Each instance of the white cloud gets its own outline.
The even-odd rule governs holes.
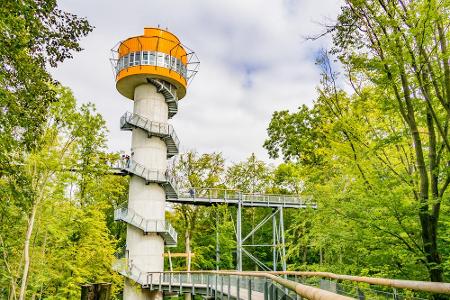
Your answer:
[[[269,158],[262,147],[273,110],[293,109],[304,103],[311,103],[316,94],[315,89],[319,79],[319,71],[314,64],[314,54],[322,47],[329,47],[329,37],[315,42],[305,42],[303,37],[319,32],[323,29],[317,24],[327,18],[334,18],[338,12],[340,2],[331,0],[314,1],[310,0],[256,1],[199,0],[189,1],[184,0],[170,1],[165,0],[139,1],[84,1],[62,0],[59,5],[64,9],[86,18],[97,28],[81,42],[85,50],[52,71],[55,77],[64,84],[72,88],[78,100],[83,102],[92,101],[106,120],[110,131],[109,146],[113,151],[130,149],[131,134],[119,130],[119,119],[123,112],[132,109],[132,102],[120,96],[116,90],[111,68],[109,63],[110,49],[120,40],[143,33],[143,28],[149,26],[166,26],[186,44],[197,52],[201,62],[200,72],[189,87],[187,96],[180,102],[180,110],[172,121],[182,142],[182,149],[195,149],[201,152],[221,151],[228,159],[235,161],[245,159],[252,151],[265,160]]]

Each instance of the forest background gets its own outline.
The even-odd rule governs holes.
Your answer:
[[[264,146],[272,158],[282,157],[284,163],[274,166],[259,160],[252,154],[243,162],[226,162],[221,153],[184,153],[172,161],[172,169],[183,187],[239,189],[243,192],[297,194],[314,199],[319,209],[287,210],[285,220],[288,269],[293,270],[319,270],[349,274],[421,280],[446,281],[450,275],[450,224],[449,209],[450,159],[449,124],[450,118],[449,1],[356,1],[346,0],[337,21],[324,27],[324,34],[333,35],[333,48],[317,54],[317,64],[323,74],[317,89],[318,96],[311,106],[301,106],[296,112],[282,111],[274,112]],[[119,294],[122,278],[111,269],[114,259],[124,253],[126,225],[113,222],[113,210],[127,202],[128,178],[111,175],[109,166],[119,158],[118,153],[109,153],[106,147],[107,131],[104,120],[92,104],[78,105],[70,90],[54,80],[47,71],[81,50],[78,41],[93,29],[87,20],[58,9],[56,1],[5,1],[0,10],[0,298],[79,299],[79,285],[86,282],[113,281],[113,294]],[[235,237],[233,221],[234,208],[174,205],[166,215],[182,238],[173,252],[194,252],[191,269],[216,269],[215,237],[217,232],[220,248],[220,269],[235,269]],[[268,212],[263,209],[244,209],[244,235]],[[271,249],[257,248],[253,252],[271,266]],[[264,229],[252,238],[255,243],[267,241],[271,234],[271,228]],[[258,267],[246,257],[243,269],[254,270]],[[187,261],[174,261],[174,269],[185,270]],[[339,82],[348,82],[352,88],[343,89]]]

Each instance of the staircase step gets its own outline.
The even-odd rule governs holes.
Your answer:
[[[164,220],[150,220],[146,219],[138,214],[134,211],[130,209],[126,208],[117,208],[114,213],[114,221],[121,221],[140,229],[145,233],[149,233],[154,232],[159,234],[164,240],[166,246],[176,246],[177,242],[177,234],[174,228],[170,224],[170,223]]]
[[[121,130],[131,130],[134,128],[139,128],[147,132],[151,136],[157,136],[162,138],[170,150],[169,152],[178,154],[179,148],[179,140],[172,125],[164,123],[156,122],[150,120],[144,117],[134,113],[126,112],[121,118]]]

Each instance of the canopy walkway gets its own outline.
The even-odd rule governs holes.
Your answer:
[[[317,209],[317,204],[309,197],[297,195],[284,195],[253,193],[244,193],[238,190],[215,188],[187,188],[183,190],[179,190],[176,180],[172,177],[168,171],[163,172],[159,170],[150,170],[130,158],[119,160],[113,167],[114,172],[119,175],[135,175],[142,178],[148,183],[158,183],[165,189],[167,202],[182,204],[209,206],[223,204],[237,207],[236,224],[237,269],[242,272],[242,258],[244,254],[251,259],[263,270],[277,270],[277,265],[280,264],[282,270],[286,271],[284,232],[283,209]],[[272,248],[273,256],[272,268],[270,268],[260,259],[255,256],[249,248],[257,245],[245,244],[253,234],[265,224],[271,221],[273,230],[272,242],[256,246],[261,247],[268,247]],[[250,233],[243,237],[242,234],[242,209],[246,207],[270,208],[273,210],[257,224],[255,226]],[[127,126],[149,127],[149,125],[137,117],[132,115],[124,115],[125,120],[123,124],[136,124]],[[157,131],[160,129],[147,129]]]
[[[140,285],[144,289],[163,292],[167,295],[182,294],[189,294],[202,296],[207,299],[260,300],[284,300],[313,299],[328,300],[334,299],[338,300],[353,299],[395,299],[399,300],[408,299],[415,300],[426,299],[408,295],[401,290],[450,295],[450,283],[441,283],[352,276],[321,272],[247,272],[225,271],[157,272],[142,272],[135,266],[126,264],[126,260],[122,259],[116,263],[114,267],[116,271]]]
[[[288,208],[317,208],[317,204],[313,202],[311,197],[302,197],[298,195],[265,194],[257,193],[243,193],[238,190],[214,188],[191,188],[180,191],[176,197],[167,197],[167,201],[175,203],[211,206],[209,205],[225,204],[235,206],[241,205],[247,207],[266,207],[277,208],[281,207]]]

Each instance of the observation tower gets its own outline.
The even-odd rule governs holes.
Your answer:
[[[113,56],[111,60],[114,70],[117,90],[123,96],[135,102],[133,112],[126,112],[120,119],[120,129],[132,132],[131,155],[122,159],[118,167],[122,173],[131,175],[128,205],[115,210],[115,220],[127,223],[126,254],[126,266],[121,273],[126,276],[124,291],[124,299],[162,299],[162,292],[143,290],[135,284],[138,278],[133,278],[132,274],[164,271],[164,246],[175,246],[177,242],[177,234],[173,228],[165,219],[166,198],[178,198],[177,184],[171,177],[167,169],[167,159],[179,153],[179,140],[172,126],[167,122],[178,112],[178,101],[185,96],[188,83],[197,72],[199,62],[194,52],[182,44],[174,34],[159,28],[145,28],[143,35],[131,37],[117,44],[112,50]]]

